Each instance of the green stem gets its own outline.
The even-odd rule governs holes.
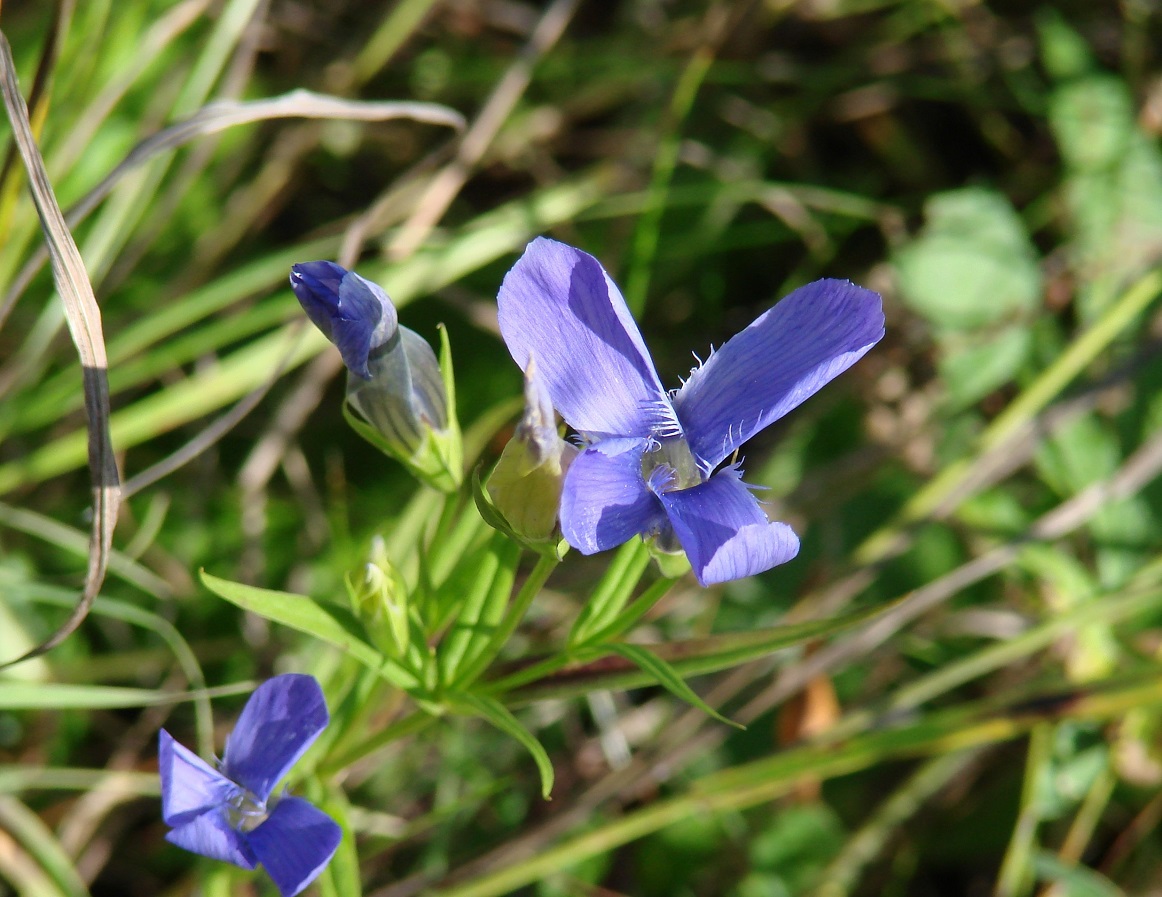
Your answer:
[[[560,562],[554,554],[541,555],[533,570],[525,581],[481,655],[464,669],[457,678],[456,687],[462,689],[479,677],[487,668],[514,633],[543,586]]]
[[[1021,897],[1031,892],[1034,885],[1033,855],[1035,851],[1037,827],[1040,821],[1040,802],[1038,798],[1039,784],[1051,759],[1054,726],[1049,723],[1041,723],[1033,728],[1029,743],[1026,768],[1021,797],[1021,805],[1011,839],[1000,869],[995,894],[999,897]]]
[[[671,578],[656,581],[622,613],[611,623],[598,631],[585,637],[583,645],[599,644],[617,638],[630,629],[656,604],[660,601],[678,580]]]

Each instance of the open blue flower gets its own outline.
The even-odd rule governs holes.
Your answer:
[[[500,329],[513,359],[524,370],[532,358],[558,412],[587,445],[569,468],[562,491],[560,518],[564,539],[585,555],[612,548],[639,534],[683,548],[701,585],[721,582],[761,572],[795,557],[800,541],[788,525],[769,521],[736,464],[723,464],[746,440],[790,411],[864,355],[885,333],[879,294],[840,280],[822,279],[795,290],[707,358],[675,392],[663,390],[649,354],[619,290],[595,258],[566,244],[538,237],[506,275],[498,296]]]
[[[269,679],[251,695],[227,744],[219,772],[176,741],[163,729],[159,734],[159,764],[164,822],[172,828],[166,840],[192,852],[254,870],[260,862],[284,897],[292,897],[304,889],[328,864],[341,840],[341,828],[327,815],[302,798],[273,795],[271,791],[326,726],[330,717],[318,682],[310,675],[288,674]]]

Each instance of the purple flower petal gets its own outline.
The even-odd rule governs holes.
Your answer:
[[[304,799],[284,796],[278,803],[267,819],[247,836],[250,848],[274,882],[283,897],[292,897],[300,892],[317,877],[330,861],[342,839],[342,830],[330,817]]]
[[[163,819],[169,826],[180,826],[209,811],[224,805],[231,795],[239,790],[236,785],[192,752],[176,742],[164,729],[159,732],[159,771],[160,775]]]
[[[316,261],[292,265],[290,283],[300,303],[310,319],[339,350],[348,369],[363,379],[371,379],[367,361],[370,351],[386,342],[395,332],[397,325],[396,311],[386,294],[379,286],[330,261]]]
[[[219,808],[201,814],[178,826],[166,834],[166,840],[188,851],[213,859],[229,862],[246,869],[255,869],[259,861],[247,843],[246,837],[230,826],[223,809]]]
[[[320,686],[312,675],[284,674],[268,680],[258,687],[247,702],[233,732],[227,740],[223,761],[223,774],[247,789],[261,801],[266,800],[274,786],[306,750],[328,723],[329,716]]]
[[[590,438],[619,437],[644,437],[660,427],[672,432],[676,426],[673,412],[636,325],[618,289],[595,258],[570,246],[541,237],[533,241],[505,277],[498,296],[500,330],[511,355],[523,371],[531,355],[557,410],[570,425]]]
[[[736,468],[725,468],[700,486],[658,494],[678,540],[686,552],[699,583],[704,586],[757,574],[792,559],[799,551],[799,539],[787,524],[768,521],[757,500],[740,478]]]
[[[586,555],[620,545],[636,535],[651,530],[664,519],[660,506],[645,484],[642,473],[642,456],[647,442],[643,439],[606,439],[588,448],[573,459],[564,481],[560,506],[561,533],[569,544]]]
[[[675,396],[674,405],[693,452],[707,474],[758,431],[783,416],[861,358],[884,335],[884,318],[879,295],[845,281],[822,279],[797,289],[714,352],[700,368],[696,369]]]

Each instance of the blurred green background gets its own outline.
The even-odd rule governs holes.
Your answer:
[[[496,287],[529,238],[545,232],[595,254],[622,286],[667,385],[792,288],[820,276],[846,277],[884,294],[888,336],[855,369],[747,446],[747,478],[804,539],[798,560],[751,579],[703,591],[688,577],[634,635],[653,643],[828,618],[863,608],[871,620],[690,682],[706,701],[749,727],[738,733],[652,687],[531,700],[518,712],[549,750],[558,776],[551,802],[540,800],[535,769],[519,745],[478,724],[444,721],[345,771],[362,891],[384,897],[429,893],[604,897],[842,895],[1101,897],[1155,893],[1162,878],[1162,517],[1162,317],[1162,66],[1155,1],[765,0],[761,2],[438,0],[93,0],[7,3],[0,10],[49,175],[81,250],[102,311],[113,405],[112,438],[128,488],[103,597],[79,632],[47,656],[0,673],[0,890],[29,895],[267,894],[270,883],[227,872],[166,845],[157,803],[155,736],[161,724],[194,745],[195,711],[167,694],[219,685],[217,748],[251,684],[279,670],[317,667],[322,647],[211,596],[196,571],[326,599],[365,558],[371,537],[405,528],[415,482],[345,427],[337,354],[303,324],[285,277],[292,262],[334,257],[386,287],[404,323],[433,341],[441,321],[452,337],[461,421],[468,428],[520,394],[520,378],[495,328]],[[84,575],[90,502],[81,375],[42,251],[42,236],[7,128],[0,192],[0,660],[38,645],[65,619]],[[448,106],[468,123],[271,117],[215,131],[190,127],[139,164],[117,168],[140,142],[220,101],[261,100],[301,88],[357,101],[412,100]],[[609,558],[569,556],[511,644],[511,658],[557,645]],[[501,426],[481,455],[495,459],[510,432]],[[91,209],[85,199],[112,172],[116,177]]]

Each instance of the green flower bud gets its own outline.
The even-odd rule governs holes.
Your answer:
[[[578,450],[560,437],[550,398],[536,374],[534,361],[530,360],[525,373],[525,410],[512,438],[505,447],[485,486],[493,509],[501,517],[505,528],[520,541],[532,547],[556,546],[560,539],[557,517],[564,474]]]
[[[388,558],[384,540],[377,535],[372,542],[369,560],[360,572],[348,575],[347,584],[352,603],[352,610],[363,622],[379,649],[388,655],[402,658],[407,654],[410,644],[409,593],[400,573]]]

